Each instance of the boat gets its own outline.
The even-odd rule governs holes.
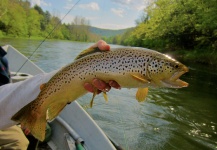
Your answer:
[[[49,147],[53,150],[59,149],[64,150],[68,149],[72,150],[78,149],[78,145],[83,147],[80,149],[89,150],[115,150],[120,148],[114,146],[114,142],[111,141],[102,130],[84,109],[80,106],[78,102],[74,101],[69,105],[64,108],[64,109],[55,120],[49,123],[52,132],[51,138],[47,143]],[[10,45],[6,45],[2,48],[7,52],[6,56],[9,62],[9,67],[12,77],[12,82],[19,82],[26,79],[30,78],[35,75],[42,73],[44,73],[44,71],[26,57],[13,47]]]

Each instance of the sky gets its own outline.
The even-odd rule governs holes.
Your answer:
[[[61,18],[71,9],[73,5],[75,5],[69,14],[64,18],[63,22],[66,23],[71,23],[73,20],[75,16],[83,17],[88,20],[89,20],[91,26],[107,29],[122,29],[136,26],[135,20],[140,18],[144,9],[149,3],[150,0],[28,0],[30,1],[32,6],[36,4],[40,6],[43,10],[44,11],[48,10],[51,14],[57,16]],[[74,4],[78,2],[77,6]]]

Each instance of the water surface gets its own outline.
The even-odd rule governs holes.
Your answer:
[[[147,149],[154,150],[161,150],[176,149],[174,150],[191,149],[201,150],[208,149],[217,149],[217,86],[217,72],[205,66],[195,65],[191,63],[185,63],[190,69],[189,73],[188,73],[181,78],[189,83],[189,87],[180,89],[169,89],[165,88],[161,89],[150,89],[146,102],[138,103],[135,98],[136,89],[131,89],[111,90],[108,94],[109,102],[106,103],[101,95],[97,96],[94,102],[94,106],[91,110],[88,106],[92,95],[90,94],[86,95],[78,100],[78,101],[94,119],[105,132],[109,136],[126,149],[131,150]],[[64,41],[52,40],[44,42],[30,59],[47,72],[58,69],[69,63],[83,50],[89,47],[92,43],[85,43]],[[13,46],[26,56],[30,56],[40,43],[42,41],[32,40],[8,39],[0,39],[0,44],[2,45],[9,44]],[[111,45],[112,47],[116,47],[115,45]]]

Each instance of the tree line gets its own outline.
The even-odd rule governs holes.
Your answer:
[[[137,26],[133,29],[129,30],[123,35],[114,37],[115,41],[119,44],[139,46],[150,47],[166,47],[170,49],[182,48],[187,49],[199,48],[204,47],[213,49],[217,49],[217,0],[211,0],[207,1],[205,0],[157,0],[145,9],[143,15],[137,22]]]
[[[46,37],[52,39],[63,39],[77,41],[93,42],[99,40],[100,38],[98,35],[94,34],[89,31],[90,22],[83,17],[76,16],[72,22],[68,24],[62,23],[60,18],[56,15],[51,15],[50,11],[43,11],[41,7],[36,5],[33,7],[31,7],[30,2],[26,1],[18,0],[0,0],[0,36],[21,37],[29,37],[27,38],[36,37]],[[50,34],[54,28],[56,29]],[[55,28],[57,24],[59,25]]]
[[[199,61],[206,61],[205,63],[213,64],[213,63],[217,64],[217,51],[216,53],[217,45],[217,0],[156,0],[147,7],[144,11],[142,17],[137,20],[137,25],[135,28],[128,30],[125,34],[116,36],[112,38],[106,39],[110,42],[117,44],[143,47],[155,49],[162,51],[179,51],[179,53],[183,53],[187,53],[188,57],[193,57]]]
[[[104,37],[103,39],[109,43],[131,46],[136,46],[154,49],[164,52],[167,51],[177,52],[180,54],[184,54],[186,58],[204,63],[215,64],[217,65],[217,18],[216,11],[217,13],[217,0],[212,0],[153,0],[148,7],[145,8],[142,16],[136,20],[136,27],[128,29],[124,34],[113,37]],[[62,23],[58,15],[52,15],[49,11],[44,11],[38,6],[31,7],[30,3],[26,0],[0,0],[0,36],[25,37],[31,38],[32,37],[47,37],[53,39],[63,39],[77,41],[94,42],[103,37],[90,32],[90,22],[83,17],[76,16],[70,24]],[[49,34],[59,22],[59,25],[50,36]]]

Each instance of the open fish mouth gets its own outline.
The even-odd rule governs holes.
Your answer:
[[[188,68],[184,66],[181,71],[175,72],[171,78],[167,79],[161,81],[164,86],[171,88],[178,88],[187,87],[188,85],[188,83],[179,79],[184,73],[188,72],[189,69]]]

